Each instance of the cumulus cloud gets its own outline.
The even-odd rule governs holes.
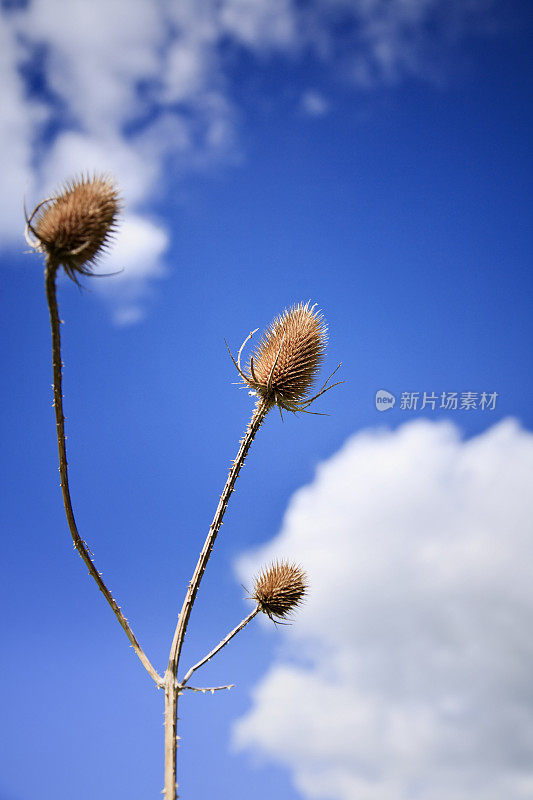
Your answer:
[[[472,800],[525,800],[533,795],[533,689],[533,646],[530,635],[533,612],[532,556],[533,552],[533,498],[530,485],[533,472],[533,435],[510,419],[465,442],[451,423],[411,422],[394,431],[372,430],[353,435],[337,453],[318,467],[314,482],[293,494],[279,534],[262,548],[241,558],[238,577],[248,582],[258,566],[276,556],[296,559],[310,572],[310,598],[292,627],[283,628],[283,646],[277,658],[253,692],[251,709],[234,727],[235,746],[287,766],[302,796],[316,800]]]
[[[472,30],[491,0],[367,0],[355,3],[347,0],[315,0],[304,5],[293,0],[93,0],[32,0],[0,6],[0,96],[3,112],[0,121],[0,148],[4,191],[0,203],[0,233],[4,245],[20,244],[20,201],[25,190],[36,202],[64,179],[88,170],[111,170],[123,188],[131,212],[141,217],[154,196],[163,194],[170,163],[174,176],[192,168],[204,169],[214,162],[234,160],[238,147],[238,110],[234,105],[230,71],[224,52],[245,50],[265,65],[270,54],[292,63],[304,53],[315,57],[360,88],[394,83],[413,75],[424,78],[431,74],[432,54],[466,30]],[[324,114],[327,104],[317,92],[306,92],[300,107],[309,114]],[[153,265],[152,279],[161,277],[165,253],[158,245],[146,262]],[[151,284],[146,270],[138,286],[138,295]]]

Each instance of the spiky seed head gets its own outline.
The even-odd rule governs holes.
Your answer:
[[[253,361],[246,375],[246,382],[252,390],[264,400],[286,407],[305,400],[308,392],[318,372],[325,354],[327,342],[327,327],[321,313],[308,303],[297,304],[286,310],[271,323],[264,333],[253,355]]]
[[[37,248],[46,253],[52,262],[63,265],[65,270],[70,277],[76,280],[76,274],[91,274],[91,269],[98,257],[109,244],[115,229],[121,205],[117,186],[109,176],[96,176],[90,177],[82,177],[67,183],[59,194],[44,203],[38,211],[33,222],[30,217],[28,227],[38,240]]]
[[[301,567],[288,561],[276,561],[263,568],[256,578],[252,597],[258,604],[261,610],[272,618],[283,619],[300,605],[307,591],[307,575]]]

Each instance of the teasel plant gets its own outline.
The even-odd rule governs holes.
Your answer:
[[[176,770],[178,697],[186,691],[209,692],[230,689],[232,685],[201,687],[188,684],[193,674],[225,647],[260,612],[279,623],[286,622],[305,598],[308,587],[306,574],[301,565],[284,560],[265,565],[255,579],[249,596],[255,604],[253,610],[204,657],[177,679],[181,653],[192,609],[236,482],[251,446],[268,413],[277,406],[279,413],[317,413],[307,410],[316,399],[340,382],[330,383],[339,366],[313,395],[312,390],[326,353],[327,329],[322,314],[308,302],[296,304],[282,312],[265,330],[245,365],[243,358],[244,349],[258,328],[247,336],[235,357],[227,347],[241,383],[255,400],[250,420],[241,439],[184,599],[173,636],[166,671],[160,673],[149,660],[121,609],[94,563],[92,554],[78,530],[70,493],[62,389],[61,322],[57,299],[57,276],[60,269],[79,286],[81,278],[95,275],[94,267],[114,239],[122,209],[119,191],[111,177],[104,175],[86,175],[69,182],[56,194],[39,203],[29,215],[26,211],[26,239],[31,248],[45,256],[45,285],[52,339],[53,391],[62,496],[68,525],[74,545],[119,622],[143,666],[165,697],[165,745],[164,800],[176,800],[178,787]]]

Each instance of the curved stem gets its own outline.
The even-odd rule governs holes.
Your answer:
[[[49,309],[52,337],[53,373],[53,382],[54,400],[59,458],[59,467],[64,506],[69,529],[76,549],[86,565],[92,577],[109,604],[131,643],[134,650],[147,671],[158,686],[163,686],[163,680],[145,654],[120,609],[93,563],[85,544],[79,535],[76,524],[69,490],[68,467],[66,452],[62,389],[62,367],[60,333],[60,323],[56,292],[56,275],[59,264],[47,259],[45,274],[46,292]]]
[[[164,794],[165,800],[176,800],[176,757],[177,703],[178,695],[176,678],[180,655],[192,608],[204,573],[238,476],[243,465],[251,445],[268,412],[272,406],[271,402],[260,399],[257,403],[248,426],[241,440],[237,455],[231,466],[218,506],[187,591],[178,620],[170,652],[168,666],[165,675],[165,785]]]
[[[228,644],[235,635],[241,630],[261,611],[258,605],[248,616],[244,619],[212,650],[202,659],[189,669],[182,680],[179,684],[179,690],[183,689],[194,672],[206,663],[224,647]]]

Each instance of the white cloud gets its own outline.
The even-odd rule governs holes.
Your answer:
[[[329,109],[329,104],[326,98],[319,92],[312,89],[308,89],[303,94],[301,100],[301,107],[304,113],[313,117],[317,117],[325,115]]]
[[[130,207],[142,202],[153,188],[158,176],[159,168],[156,160],[143,152],[143,148],[133,148],[122,138],[116,134],[95,136],[77,131],[65,131],[58,136],[41,165],[40,174],[40,183],[44,186],[44,195],[51,189],[61,188],[65,176],[78,175],[85,173],[107,173],[113,176],[118,183],[122,194]]]
[[[440,40],[429,28],[445,31],[446,41],[475,26],[472,20],[491,0],[360,0],[317,0],[304,6],[292,0],[94,0],[29,0],[28,4],[0,8],[0,97],[3,111],[0,121],[0,148],[4,191],[0,203],[0,232],[4,244],[21,243],[21,198],[27,187],[29,204],[44,196],[52,186],[84,170],[111,171],[121,183],[130,210],[138,216],[154,196],[165,191],[165,178],[171,163],[173,175],[235,159],[239,115],[232,99],[231,73],[222,54],[229,47],[246,49],[266,66],[270,53],[293,62],[303,53],[313,53],[361,87],[395,83],[411,74],[426,78],[431,60],[427,54]],[[309,115],[326,111],[325,99],[310,90],[302,97],[302,107]],[[161,273],[161,264],[153,257],[154,277]],[[143,286],[150,285],[146,274]]]
[[[302,796],[319,800],[472,800],[525,800],[533,795],[533,689],[533,646],[530,635],[533,608],[532,556],[533,548],[531,476],[533,472],[533,435],[509,419],[473,439],[462,441],[454,425],[416,421],[393,431],[364,431],[348,440],[342,449],[319,467],[313,483],[296,492],[290,502],[278,537],[240,562],[239,576],[248,583],[258,566],[275,557],[295,558],[310,572],[310,598],[291,627],[283,629],[283,650],[253,693],[251,710],[235,725],[235,744],[288,767]]]
[[[367,89],[385,85],[394,85],[410,77],[428,81],[440,81],[445,73],[445,66],[449,57],[449,48],[455,44],[466,31],[475,32],[480,22],[494,5],[494,0],[361,0],[357,3],[350,0],[329,0],[313,4],[307,19],[307,39],[326,61],[334,61],[341,69],[343,74],[358,87]],[[340,28],[345,32],[338,36]]]
[[[32,190],[32,146],[35,129],[43,114],[43,109],[40,104],[28,103],[25,96],[25,84],[19,72],[19,66],[24,54],[22,48],[8,26],[0,26],[0,107],[2,111],[0,118],[0,151],[2,155],[2,200],[0,200],[0,237],[4,240],[11,240],[17,231],[19,244],[22,239],[22,202],[23,194]],[[13,203],[13,197],[18,199]]]
[[[253,50],[262,51],[270,49],[292,50],[299,45],[297,27],[298,15],[293,0],[223,0],[220,12],[220,20],[224,33],[233,36],[240,43]]]
[[[120,234],[111,254],[106,260],[108,265],[119,267],[125,263],[129,265],[128,271],[124,271],[118,278],[121,282],[134,281],[145,278],[155,272],[161,274],[162,267],[151,266],[148,259],[153,258],[156,264],[168,245],[167,231],[143,217],[131,214],[122,219]]]
[[[145,301],[150,294],[150,284],[153,279],[165,277],[166,269],[162,262],[162,257],[168,247],[168,234],[164,228],[144,217],[128,213],[121,222],[120,234],[107,257],[98,263],[96,274],[110,276],[91,283],[91,287],[98,291],[108,300],[112,302],[114,319],[117,324],[124,325],[136,323],[144,317]]]
[[[65,103],[68,115],[86,130],[95,132],[98,136],[109,131],[116,132],[117,127],[143,110],[142,99],[136,82],[157,78],[161,69],[161,51],[165,36],[164,17],[160,12],[158,3],[145,0],[81,0],[32,0],[27,10],[21,17],[25,34],[31,42],[47,44],[47,52],[44,59],[48,86]]]

